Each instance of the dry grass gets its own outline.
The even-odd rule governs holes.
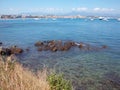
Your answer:
[[[3,58],[0,58],[0,90],[50,90],[49,85],[46,79],[47,79],[47,70],[45,69],[42,71],[40,71],[36,74],[38,75],[33,74],[32,72],[27,69],[23,68],[19,63],[13,62],[8,58],[8,59],[5,58],[6,61],[4,63]]]

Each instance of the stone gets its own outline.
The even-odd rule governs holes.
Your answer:
[[[66,51],[70,49],[70,47],[65,45],[63,48],[65,52]]]
[[[89,51],[92,50],[98,50],[98,47],[93,46],[93,48],[91,45],[84,43],[80,42],[78,43],[73,41],[69,41],[55,40],[49,40],[45,41],[40,42],[42,41],[40,41],[36,42],[35,45],[37,47],[38,51],[48,51],[46,50],[55,51],[53,52],[58,51],[67,51],[73,47],[77,47],[83,50]],[[104,44],[101,48],[100,46],[100,49],[107,48],[106,44],[105,46]]]
[[[6,48],[6,55],[9,56],[12,54],[10,49]]]
[[[18,54],[23,53],[23,49],[17,47],[13,47],[11,48],[10,49],[12,54]]]
[[[70,46],[75,46],[75,42],[72,41],[68,42],[72,45]]]
[[[51,50],[54,52],[58,51],[57,50],[57,47],[55,47]]]
[[[62,46],[60,46],[58,50],[63,51],[64,51],[64,47]]]
[[[83,48],[83,44],[79,44],[79,48]]]
[[[0,46],[4,43],[0,42]]]
[[[64,48],[65,50],[69,50],[72,46],[70,42],[65,42],[64,44]]]
[[[102,48],[104,48],[104,49],[108,47],[105,45],[103,45]]]
[[[0,55],[6,55],[6,49],[2,47],[0,47]]]
[[[1,51],[0,54],[1,55],[6,55],[6,52],[5,51]]]
[[[35,45],[36,47],[41,46],[45,43],[39,41],[35,43]]]
[[[47,45],[45,45],[44,48],[45,51],[50,50],[50,47]]]

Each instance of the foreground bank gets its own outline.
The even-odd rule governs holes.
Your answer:
[[[8,57],[4,56],[0,56],[0,90],[72,90],[72,88],[70,82],[64,79],[62,75],[50,74],[48,73],[47,69],[43,69],[42,71],[39,71],[35,73],[31,72],[32,71],[28,69],[23,67],[22,65],[14,60],[12,59],[15,59],[14,56]]]

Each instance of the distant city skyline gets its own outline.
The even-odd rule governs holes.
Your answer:
[[[76,14],[87,15],[120,15],[120,0],[103,0],[105,1],[99,0],[1,0],[0,3],[0,14],[65,14],[72,15]]]

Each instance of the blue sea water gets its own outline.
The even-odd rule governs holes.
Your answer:
[[[9,46],[16,45],[25,49],[30,48],[30,52],[25,52],[21,55],[20,56],[20,62],[27,66],[31,67],[31,69],[33,69],[37,70],[44,66],[46,66],[55,70],[56,71],[61,73],[61,72],[65,75],[67,79],[71,80],[76,90],[119,90],[119,89],[109,84],[105,84],[107,86],[103,86],[102,82],[106,79],[105,75],[109,73],[115,73],[119,75],[120,75],[120,22],[114,19],[110,19],[107,21],[96,19],[91,21],[90,19],[55,19],[57,20],[49,19],[41,19],[37,20],[31,19],[18,19],[10,20],[12,19],[8,20],[0,20],[0,42],[3,42],[4,47],[5,46]],[[91,45],[94,46],[100,47],[102,45],[106,45],[109,47],[105,49],[98,51],[82,51],[77,48],[73,48],[69,51],[65,52],[55,52],[55,53],[48,51],[38,52],[34,46],[35,41],[36,42],[40,40],[40,41],[49,40],[71,40],[77,42],[83,42]]]

